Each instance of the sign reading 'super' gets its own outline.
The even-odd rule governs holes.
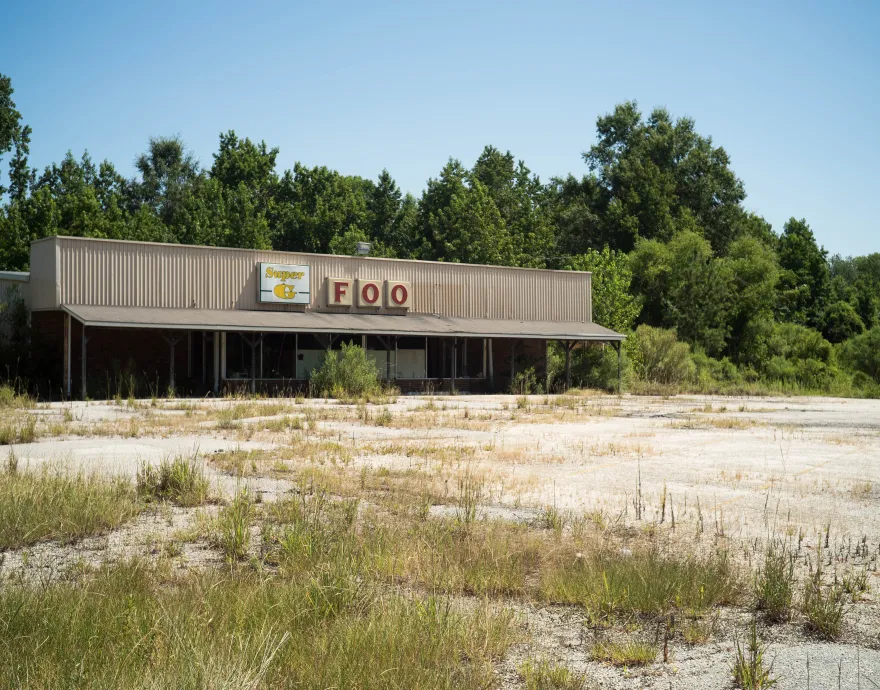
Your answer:
[[[259,263],[259,301],[265,303],[279,303],[308,305],[310,301],[310,270],[308,265],[284,265],[264,263]]]

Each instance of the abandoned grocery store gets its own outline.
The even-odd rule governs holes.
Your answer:
[[[561,341],[567,355],[578,343],[601,342],[619,348],[623,336],[592,322],[590,273],[349,256],[338,256],[63,237],[50,237],[31,244],[31,273],[0,276],[0,284],[18,284],[30,312],[32,356],[53,397],[112,397],[118,395],[164,395],[169,388],[180,394],[202,395],[236,389],[283,392],[302,389],[327,352],[349,342],[363,346],[382,377],[404,392],[428,390],[480,392],[507,391],[517,373],[532,369],[540,382],[547,376],[547,342]]]

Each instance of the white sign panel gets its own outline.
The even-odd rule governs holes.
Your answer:
[[[284,265],[264,263],[259,263],[259,288],[258,301],[264,303],[275,303],[309,305],[310,301],[310,269],[308,265]]]

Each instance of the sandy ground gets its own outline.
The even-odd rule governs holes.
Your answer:
[[[359,421],[325,420],[317,426],[326,437],[352,448],[351,468],[430,469],[435,461],[402,453],[375,454],[362,449],[372,442],[421,443],[481,450],[457,469],[483,472],[490,490],[480,515],[529,522],[549,505],[571,514],[589,513],[619,524],[676,521],[677,529],[700,538],[724,539],[733,546],[759,543],[773,536],[802,541],[810,549],[825,540],[837,558],[859,546],[865,553],[861,561],[870,572],[870,594],[848,616],[843,641],[834,645],[805,638],[796,622],[766,630],[780,688],[880,688],[880,585],[877,557],[880,552],[880,401],[815,398],[740,398],[701,396],[662,398],[595,396],[570,408],[547,409],[544,396],[524,400],[509,396],[443,396],[431,400],[413,395],[385,407],[396,416],[438,409],[450,419],[485,419],[483,423],[407,428],[367,425]],[[544,655],[586,674],[596,688],[731,688],[729,669],[735,635],[748,619],[748,612],[726,611],[718,633],[710,644],[673,648],[670,662],[639,670],[614,668],[588,660],[589,632],[578,609],[519,605],[519,611],[532,640],[514,648],[502,667],[502,687],[521,688],[515,668],[526,656]],[[224,450],[272,449],[284,445],[284,437],[255,436],[252,440],[218,430],[207,421],[201,431],[155,437],[48,438],[14,447],[20,463],[33,469],[45,465],[134,477],[140,464],[178,455],[205,457]],[[45,574],[63,570],[79,557],[91,562],[135,552],[155,553],[157,536],[187,527],[190,516],[178,509],[171,513],[144,515],[111,535],[84,541],[76,551],[48,543],[7,554],[0,571],[7,575],[31,568]],[[216,493],[223,499],[245,482],[267,502],[293,490],[291,482],[267,476],[235,478],[205,463]],[[72,403],[67,408],[77,424],[123,421],[140,413],[117,405]],[[194,565],[210,565],[217,556],[196,545],[185,545],[184,558]],[[58,415],[61,407],[53,404],[35,411],[40,415]],[[432,515],[448,514],[450,506],[434,505]],[[334,403],[309,403],[310,407],[333,409]],[[184,413],[166,409],[160,413],[171,416]]]

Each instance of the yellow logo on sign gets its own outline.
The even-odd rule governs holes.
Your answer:
[[[276,296],[281,299],[291,299],[295,298],[297,293],[293,286],[281,283],[275,286],[273,291]]]

